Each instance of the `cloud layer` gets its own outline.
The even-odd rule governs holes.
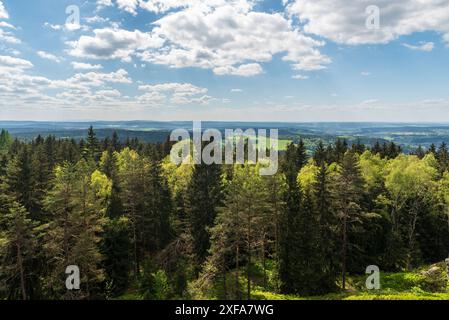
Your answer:
[[[404,35],[409,35],[416,32],[433,31],[443,34],[445,39],[449,44],[449,0],[360,0],[356,1],[338,0],[286,0],[288,13],[292,16],[297,17],[304,25],[305,31],[331,40],[340,43],[353,45],[368,44],[384,44],[392,41]],[[376,6],[379,10],[379,29],[367,27],[367,20],[369,26],[373,14],[377,15],[375,11],[367,10],[371,6]]]

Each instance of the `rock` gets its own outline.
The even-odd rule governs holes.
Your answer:
[[[432,266],[431,268],[426,271],[422,271],[424,272],[422,273],[424,276],[434,278],[436,276],[440,276],[441,273],[441,269],[437,266]]]
[[[436,292],[445,292],[447,285],[447,278],[445,265],[444,263],[440,263],[431,266],[428,270],[421,271],[421,274],[424,278],[423,289],[427,291]]]

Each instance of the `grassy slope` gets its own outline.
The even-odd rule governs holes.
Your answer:
[[[429,268],[423,268],[412,272],[386,273],[381,273],[381,290],[367,290],[365,286],[366,276],[353,276],[349,278],[348,290],[344,292],[312,297],[302,297],[287,295],[283,295],[265,291],[260,289],[254,291],[254,298],[265,300],[449,300],[449,287],[447,283],[446,275],[442,271],[437,280],[431,280],[427,277],[423,276],[422,271]],[[441,270],[445,270],[440,263]]]
[[[365,286],[366,276],[362,275],[356,276],[349,276],[348,281],[348,289],[344,292],[333,293],[321,296],[303,297],[292,295],[285,295],[276,293],[266,290],[256,284],[261,282],[257,275],[253,280],[252,299],[257,300],[449,300],[449,288],[446,277],[444,263],[439,263],[440,272],[436,278],[431,279],[423,275],[423,270],[429,270],[429,266],[410,272],[386,273],[381,273],[381,290],[367,290]],[[120,300],[140,300],[141,298],[136,289],[132,288],[126,293],[116,299]],[[247,282],[242,273],[240,281],[243,288]],[[198,299],[204,299],[204,297],[198,297]]]

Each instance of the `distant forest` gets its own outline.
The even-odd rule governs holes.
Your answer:
[[[143,299],[250,299],[257,288],[276,293],[307,296],[338,292],[347,288],[347,275],[364,274],[367,266],[376,264],[383,271],[401,271],[444,260],[449,252],[449,153],[446,143],[406,154],[394,143],[376,143],[370,146],[338,139],[330,144],[319,143],[311,155],[302,142],[288,145],[280,158],[280,171],[274,176],[259,175],[260,164],[210,165],[176,165],[170,162],[171,142],[158,143],[144,142],[136,138],[121,140],[115,131],[110,138],[99,139],[91,126],[85,139],[78,140],[39,136],[28,142],[15,139],[4,129],[0,135],[0,299],[115,299],[132,292]],[[66,268],[70,265],[80,266],[81,290],[66,290]]]

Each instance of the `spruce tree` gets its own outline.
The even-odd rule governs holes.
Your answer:
[[[36,271],[33,267],[33,263],[37,252],[37,240],[36,242],[37,233],[36,229],[37,224],[31,220],[28,213],[25,208],[13,200],[10,204],[7,212],[0,212],[0,223],[4,226],[4,230],[0,234],[0,297],[15,300],[27,300],[32,298],[33,285],[40,286],[36,281]]]
[[[279,255],[278,269],[280,286],[281,291],[285,293],[293,293],[295,290],[294,286],[295,280],[294,268],[295,260],[295,251],[300,240],[298,234],[298,218],[301,213],[301,193],[297,181],[297,177],[299,172],[306,162],[307,158],[306,151],[301,140],[297,148],[293,143],[288,146],[281,166],[282,171],[286,179],[287,189],[285,195],[285,211],[280,220],[279,242],[279,252],[276,253]]]
[[[52,216],[46,234],[44,249],[48,258],[49,271],[46,281],[47,290],[50,296],[60,297],[62,296],[66,299],[82,299],[95,297],[104,278],[104,272],[101,268],[102,256],[100,252],[100,235],[106,222],[105,217],[107,205],[107,200],[110,194],[111,184],[105,175],[95,170],[86,161],[82,160],[75,165],[67,162],[55,168],[55,178],[45,201],[46,209]],[[80,268],[82,288],[76,292],[67,292],[64,287],[65,268],[70,265],[75,265]]]
[[[341,168],[338,176],[335,182],[334,188],[335,206],[336,204],[337,215],[340,220],[341,250],[342,289],[346,289],[346,282],[347,264],[348,256],[351,244],[349,235],[354,225],[360,221],[361,208],[360,205],[361,198],[363,191],[363,179],[361,175],[360,168],[357,162],[357,157],[353,153],[348,151],[345,155],[341,164]]]
[[[204,262],[210,246],[210,239],[209,228],[213,226],[217,209],[220,205],[222,195],[221,192],[221,171],[220,166],[215,164],[208,165],[203,162],[195,166],[193,173],[187,192],[187,202],[186,211],[189,221],[189,228],[193,241],[193,246],[197,261],[198,267]]]

